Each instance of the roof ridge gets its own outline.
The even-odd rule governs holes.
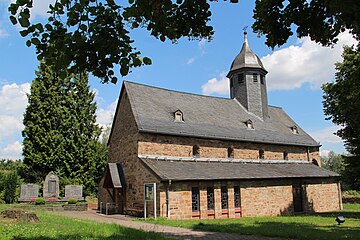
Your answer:
[[[170,92],[180,93],[189,95],[193,95],[201,97],[211,98],[227,100],[226,101],[232,100],[234,99],[224,97],[214,96],[198,94],[194,93],[186,92],[175,90],[165,88],[161,87],[152,86],[140,83],[138,83],[130,81],[125,81],[123,82],[127,85],[130,84],[139,85],[145,87],[156,89],[157,89]]]

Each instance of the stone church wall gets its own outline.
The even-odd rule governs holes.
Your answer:
[[[113,129],[109,145],[109,162],[122,163],[127,182],[126,195],[126,202],[123,196],[116,196],[116,202],[123,202],[125,210],[132,211],[135,213],[141,214],[144,204],[143,200],[144,196],[144,183],[151,183],[155,182],[159,183],[159,180],[150,172],[143,165],[138,158],[137,148],[138,134],[137,127],[131,108],[127,93],[124,90],[117,114],[115,123],[113,123]],[[103,179],[102,179],[99,186],[99,202],[111,202],[112,200],[107,190],[102,187]],[[153,214],[153,208],[150,203],[149,207],[149,214]],[[117,191],[117,195],[121,193],[121,191]],[[161,189],[161,185],[157,186]],[[159,195],[158,197],[158,205],[159,203]]]
[[[293,146],[270,144],[239,142],[215,140],[187,137],[160,135],[145,133],[141,133],[138,145],[139,154],[186,157],[193,156],[193,146],[197,144],[200,148],[200,157],[207,158],[228,158],[228,147],[234,147],[234,158],[243,159],[259,159],[259,150],[264,150],[264,159],[275,160],[284,160],[284,152],[287,152],[287,160],[308,160],[307,152],[307,148],[302,146]],[[319,163],[320,161],[319,152],[317,147],[309,148],[310,156],[310,160],[314,159]]]
[[[273,216],[290,215],[294,214],[293,197],[292,187],[293,180],[270,180],[248,181],[206,181],[198,182],[194,181],[180,182],[173,182],[170,187],[170,213],[171,219],[199,219],[230,218],[259,216]],[[338,196],[337,185],[333,180],[329,179],[325,180],[306,180],[308,183],[302,185],[304,190],[302,195],[303,207],[304,212],[326,212],[340,210],[340,205],[339,198],[333,196]],[[200,195],[200,212],[192,212],[192,196],[191,187],[198,187]],[[207,210],[207,187],[214,187],[215,208],[212,210]],[[221,186],[227,186],[228,194],[228,209],[224,211],[221,207]],[[241,209],[235,209],[234,200],[234,186],[240,186]],[[160,213],[162,217],[167,217],[166,210],[166,195],[163,191],[160,198],[162,209]]]

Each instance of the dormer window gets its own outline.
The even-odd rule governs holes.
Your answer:
[[[291,130],[293,134],[299,134],[299,132],[297,126],[293,126],[292,128],[291,126]]]
[[[183,113],[179,110],[178,110],[174,112],[174,121],[177,122],[184,122]]]
[[[250,119],[245,122],[245,123],[248,129],[254,129],[253,124],[253,123]]]

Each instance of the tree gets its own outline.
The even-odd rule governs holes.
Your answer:
[[[9,10],[11,14],[10,19],[13,24],[19,24],[23,29],[19,32],[23,37],[30,36],[26,43],[28,46],[35,45],[39,59],[45,59],[49,63],[55,65],[60,69],[70,66],[70,73],[87,71],[100,78],[104,83],[110,81],[116,84],[117,78],[113,70],[114,65],[120,65],[120,73],[123,77],[128,74],[131,68],[152,63],[148,57],[141,58],[140,52],[134,47],[134,41],[130,36],[130,30],[137,28],[146,28],[151,35],[163,41],[169,40],[175,42],[182,37],[193,39],[205,38],[211,40],[214,33],[213,29],[209,24],[211,14],[209,2],[217,0],[152,0],[130,0],[126,3],[118,3],[121,1],[109,0],[100,1],[92,0],[57,0],[49,8],[50,16],[47,23],[30,23],[30,10],[32,6],[32,0],[18,0],[10,5]],[[298,26],[296,30],[298,37],[309,35],[312,39],[323,44],[328,45],[337,41],[336,35],[348,28],[355,36],[360,37],[359,5],[358,0],[294,0],[290,1],[280,0],[257,0],[254,14],[255,22],[252,27],[257,33],[265,35],[267,39],[267,46],[273,47],[284,44],[292,33],[291,26]],[[229,0],[234,4],[239,0]]]
[[[342,173],[344,169],[344,160],[341,154],[337,154],[332,151],[331,150],[327,157],[321,157],[322,167],[340,174],[342,174]]]
[[[344,177],[348,178],[350,185],[356,189],[360,189],[360,106],[360,49],[353,47],[344,47],[343,58],[343,62],[336,64],[336,71],[335,82],[331,82],[323,85],[322,87],[324,91],[323,100],[324,113],[328,116],[326,120],[331,120],[337,125],[344,126],[335,133],[345,140],[345,145],[351,156],[345,157],[345,164]]]
[[[359,41],[360,37],[360,17],[358,13],[360,12],[360,5],[358,0],[294,0],[290,1],[278,0],[256,0],[256,6],[254,12],[254,17],[255,21],[253,25],[253,30],[261,35],[265,35],[267,40],[266,44],[270,47],[280,46],[284,44],[293,33],[292,29],[296,29],[297,37],[310,36],[311,39],[325,46],[332,45],[338,41],[337,37],[339,33],[344,32],[347,28]]]
[[[96,122],[94,97],[94,93],[90,91],[87,75],[83,73],[79,74],[67,74],[66,70],[59,73],[55,71],[53,67],[42,62],[39,67],[39,71],[35,73],[37,76],[32,83],[29,97],[29,102],[24,115],[24,122],[25,128],[23,131],[24,143],[23,154],[24,160],[27,170],[24,177],[27,181],[41,183],[46,175],[51,171],[55,171],[62,179],[72,179],[83,185],[85,193],[93,193],[95,190],[93,186],[96,178],[96,173],[101,169],[104,164],[102,159],[98,159],[96,150],[99,146],[98,139],[101,131]]]

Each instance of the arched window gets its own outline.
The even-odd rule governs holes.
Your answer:
[[[264,159],[264,150],[260,149],[262,150],[259,150],[259,159]]]
[[[312,160],[312,164],[315,164],[313,165],[319,166],[318,161],[314,159]]]
[[[193,157],[200,157],[200,147],[198,145],[194,145],[193,148]]]
[[[228,158],[234,158],[234,150],[233,146],[229,147],[228,148]]]
[[[183,122],[184,120],[182,111],[178,110],[174,112],[174,121],[179,122]]]

